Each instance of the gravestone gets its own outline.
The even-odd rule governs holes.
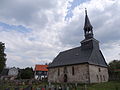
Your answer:
[[[10,88],[6,88],[5,90],[10,90]]]
[[[50,86],[48,89],[49,90],[51,90]]]
[[[58,90],[62,90],[62,87],[60,86],[59,85]]]
[[[51,87],[51,90],[55,90],[53,89],[55,88],[53,84]]]
[[[58,90],[59,86],[57,84],[56,89],[57,90]]]
[[[45,90],[45,88],[43,86],[41,90]]]
[[[47,84],[46,89],[47,90],[49,90],[49,86]]]
[[[67,86],[66,90],[69,90],[69,87]]]
[[[41,88],[36,88],[36,90],[41,90]]]
[[[15,87],[14,90],[20,90],[20,88],[19,87]]]
[[[54,90],[57,90],[57,87],[54,87]]]
[[[66,90],[66,86],[64,84],[62,87],[62,90]]]
[[[29,87],[24,88],[24,90],[32,90],[32,86],[27,86]]]

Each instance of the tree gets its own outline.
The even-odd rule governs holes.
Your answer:
[[[6,65],[5,62],[6,64],[6,54],[4,53],[5,49],[5,44],[1,42],[0,43],[0,74]]]
[[[120,69],[120,60],[114,60],[109,63],[109,68],[112,69]]]
[[[109,71],[109,79],[112,80],[120,80],[120,60],[114,60],[109,63],[109,69],[108,67]]]
[[[27,67],[27,68],[21,70],[21,76],[20,74],[21,78],[22,79],[29,79],[33,78],[34,74],[34,72],[32,68]]]

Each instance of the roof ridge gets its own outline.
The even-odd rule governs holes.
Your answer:
[[[61,53],[73,50],[74,49],[81,48],[81,46],[77,46],[79,47],[72,48],[67,50],[65,50],[61,52],[59,53]]]

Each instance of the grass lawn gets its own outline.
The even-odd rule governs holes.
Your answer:
[[[111,81],[109,82],[102,83],[96,84],[86,85],[86,90],[120,90],[120,80],[119,82],[117,81]],[[9,84],[3,84],[5,85],[0,85],[0,90],[5,90],[3,89],[10,87],[8,88],[12,88],[9,90],[14,90],[14,87],[17,87]],[[85,90],[85,85],[83,84],[78,84],[77,90]],[[42,83],[38,85],[33,85],[34,88],[41,86],[47,85],[49,83]],[[23,88],[24,88],[28,86],[29,85],[23,85],[18,87]],[[74,90],[76,89],[72,89],[72,88],[69,90]],[[56,85],[60,85],[58,84],[53,84]]]
[[[112,81],[110,82],[101,83],[97,84],[87,85],[87,90],[120,90],[120,80],[119,82],[115,81]],[[80,86],[78,86],[77,90],[82,90],[79,88],[83,88]]]

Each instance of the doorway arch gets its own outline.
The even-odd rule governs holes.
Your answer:
[[[64,74],[64,82],[67,82],[67,76],[68,75]]]

